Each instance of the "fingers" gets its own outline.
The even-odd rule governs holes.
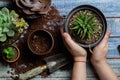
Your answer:
[[[76,44],[72,39],[70,35],[68,33],[64,32],[64,28],[62,26],[60,30],[64,40],[67,46],[70,48],[75,45],[76,45]]]
[[[67,45],[71,46],[75,44],[75,43],[72,39],[68,33],[63,33],[63,35],[64,39],[67,44]]]
[[[69,43],[69,39],[71,39],[70,35],[68,33],[64,32],[64,27],[61,27],[60,30],[61,34],[63,38],[63,41],[67,48],[70,49],[72,48],[70,47],[72,46],[68,45]]]
[[[108,41],[110,35],[110,31],[108,29],[102,41],[100,42],[106,44]]]
[[[78,47],[81,51],[82,49],[82,47],[80,46],[72,40],[71,36],[67,33],[64,33],[63,36],[66,44],[69,49],[73,50],[74,49],[78,49]]]
[[[71,39],[70,35],[68,33],[64,32],[64,27],[61,27],[60,30],[62,35],[64,39],[66,38]]]

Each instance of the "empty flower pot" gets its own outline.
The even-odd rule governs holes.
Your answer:
[[[35,30],[37,31],[33,31],[29,36],[27,42],[29,49],[35,54],[39,55],[43,55],[47,54],[52,50],[54,45],[54,41],[53,37],[50,32],[49,32],[45,30]]]

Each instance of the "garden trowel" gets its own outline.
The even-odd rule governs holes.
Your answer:
[[[46,63],[45,65],[37,67],[31,70],[24,73],[18,75],[19,80],[26,80],[35,76],[43,72],[48,69],[51,74],[53,72],[64,66],[70,62],[70,60],[68,60],[67,56],[66,58],[64,54],[60,53],[52,56],[48,56],[50,57],[44,58],[44,59]]]

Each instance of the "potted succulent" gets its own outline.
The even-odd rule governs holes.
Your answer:
[[[37,18],[41,16],[41,14],[44,15],[42,14],[47,14],[50,8],[51,2],[51,0],[13,0],[13,1],[15,5],[16,7],[17,5],[17,10],[22,14],[23,14],[24,17],[30,19],[32,19]]]
[[[24,30],[25,29],[27,29],[28,25],[26,21],[22,18],[19,18],[19,15],[13,10],[9,10],[9,9],[5,7],[1,9],[0,12],[0,44],[4,46],[12,43],[17,39]]]
[[[79,6],[73,9],[67,17],[65,25],[65,31],[69,33],[74,41],[76,42],[83,47],[89,48],[87,47],[93,47],[97,45],[103,38],[106,32],[107,26],[107,25],[105,17],[101,11],[95,7],[94,7],[90,5],[83,5]]]
[[[2,56],[5,61],[10,63],[14,62],[18,60],[20,56],[20,52],[18,48],[17,47],[17,46],[10,45],[5,47],[4,48],[2,52]]]
[[[43,55],[47,54],[52,50],[54,45],[54,41],[53,37],[50,32],[49,32],[46,30],[39,29],[41,30],[36,30],[32,32],[31,33],[28,37],[27,43],[30,50],[35,54],[39,55]]]

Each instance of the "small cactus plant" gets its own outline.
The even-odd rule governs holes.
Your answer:
[[[82,39],[86,38],[90,39],[90,38],[95,30],[96,30],[96,26],[94,25],[95,19],[95,17],[88,14],[84,12],[85,13],[80,13],[78,17],[76,17],[76,19],[74,23],[73,24],[72,28],[78,36]]]
[[[5,7],[1,9],[0,12],[0,42],[5,42],[6,41],[8,37],[13,37],[16,35],[14,34],[21,33],[22,33],[24,29],[27,29],[28,25],[26,21],[22,18],[19,18],[19,15],[13,10],[9,11],[9,9],[8,9]]]

